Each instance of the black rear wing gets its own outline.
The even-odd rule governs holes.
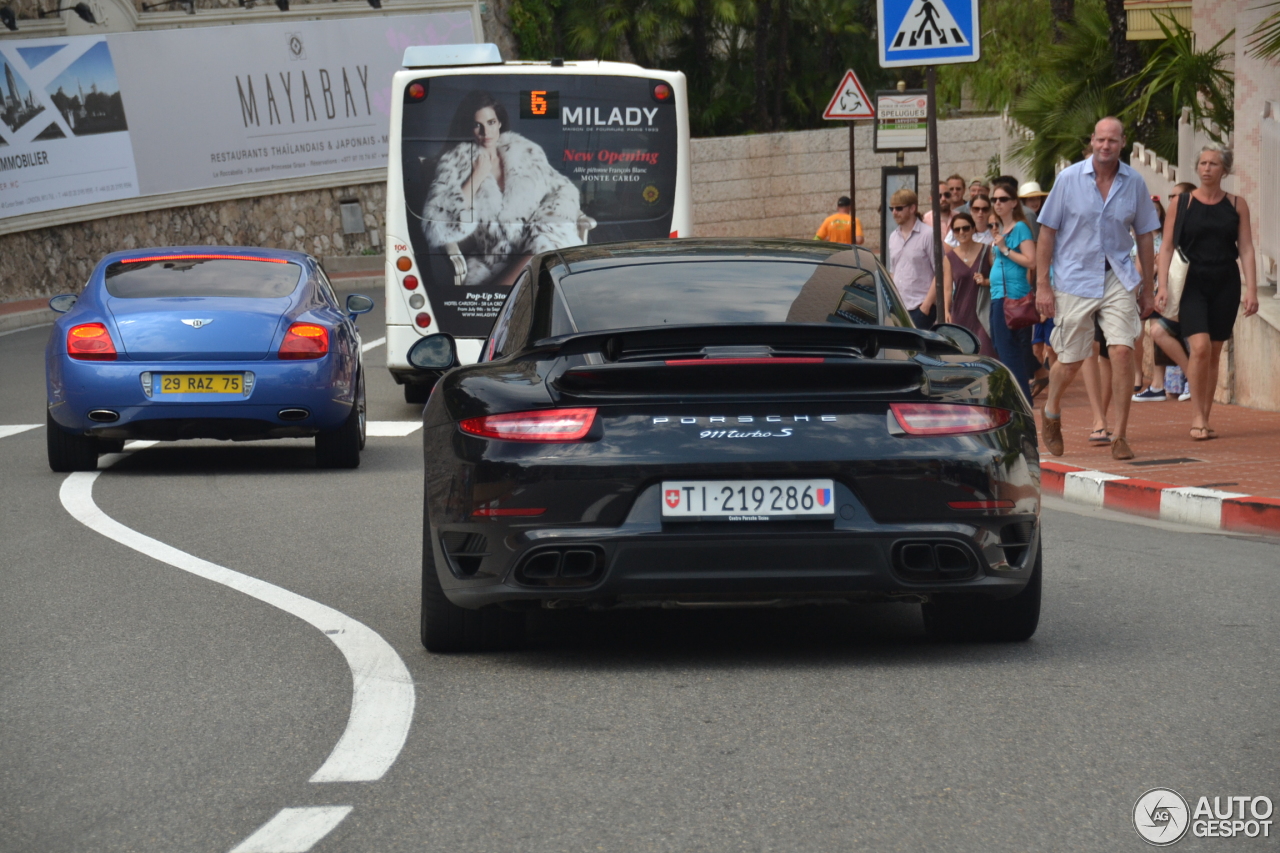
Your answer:
[[[886,349],[926,353],[930,355],[962,354],[960,348],[950,340],[934,332],[904,327],[847,325],[834,323],[761,323],[757,324],[667,325],[565,335],[538,340],[525,353],[563,356],[598,353],[608,362],[660,359],[701,354],[703,347],[767,347],[776,355],[824,354],[849,357],[874,358]]]

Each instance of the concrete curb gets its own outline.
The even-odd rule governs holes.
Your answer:
[[[0,314],[0,333],[19,330],[31,327],[52,323],[58,314],[52,310],[47,308],[38,309],[4,314]]]
[[[1194,487],[1183,487],[1050,462],[1041,462],[1041,486],[1045,493],[1058,495],[1071,502],[1173,522],[1238,532],[1280,535],[1280,499],[1261,497]]]

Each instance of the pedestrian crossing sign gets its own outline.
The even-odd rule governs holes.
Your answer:
[[[979,60],[978,0],[878,0],[878,37],[880,66],[887,67],[933,65],[971,62]]]

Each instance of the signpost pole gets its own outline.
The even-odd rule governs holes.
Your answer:
[[[939,192],[939,161],[936,104],[936,66],[930,65],[927,70],[927,89],[928,93],[927,116],[927,129],[930,166],[930,192],[933,227],[933,247],[935,278],[935,323],[945,322],[944,303],[944,289],[942,227]]]
[[[857,231],[857,208],[856,185],[856,166],[855,121],[850,119],[848,123],[849,133],[849,175],[850,185],[849,196],[851,204],[850,217],[850,223],[852,238],[856,243]]]

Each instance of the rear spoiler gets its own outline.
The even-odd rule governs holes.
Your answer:
[[[921,352],[932,355],[961,354],[959,347],[940,334],[920,329],[885,326],[860,326],[831,323],[762,323],[754,324],[666,325],[573,334],[538,340],[526,353],[566,356],[599,352],[608,362],[616,361],[627,353],[716,346],[752,346],[855,349],[861,357],[872,358],[884,350],[903,350]]]

